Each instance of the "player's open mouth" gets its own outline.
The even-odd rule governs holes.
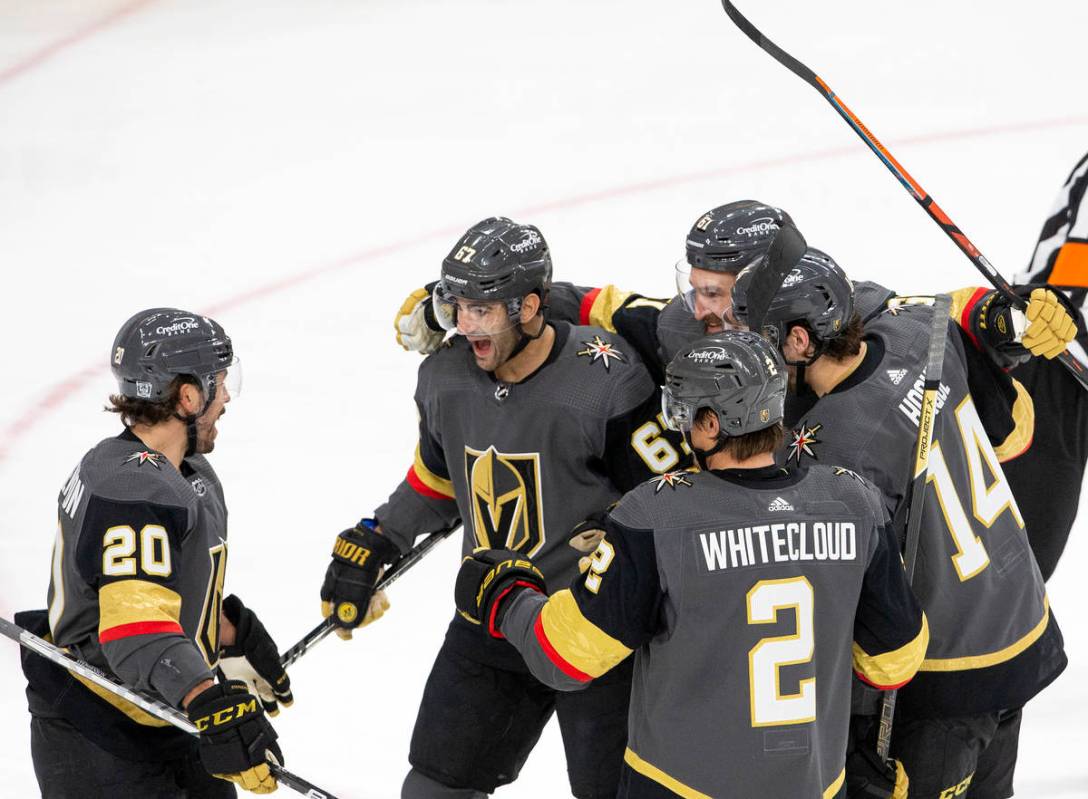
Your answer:
[[[492,350],[492,342],[490,338],[482,338],[478,339],[470,339],[473,349],[474,355],[478,358],[485,358],[491,354]]]

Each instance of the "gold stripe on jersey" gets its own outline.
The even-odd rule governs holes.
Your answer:
[[[143,622],[179,622],[182,599],[178,593],[161,585],[137,579],[129,579],[106,584],[99,590],[99,605],[100,611],[99,634],[114,627]]]
[[[870,682],[878,686],[887,687],[899,686],[908,681],[917,671],[924,658],[929,640],[928,620],[923,612],[921,626],[917,635],[909,642],[895,650],[877,655],[869,655],[855,642],[852,646],[854,668]]]
[[[1014,428],[1002,443],[994,448],[999,461],[1004,462],[1022,454],[1030,445],[1034,432],[1035,418],[1033,401],[1030,395],[1021,383],[1014,378],[1013,382],[1017,392],[1017,397],[1012,408],[1012,416],[1014,424]]]
[[[82,676],[73,672],[72,676],[99,697],[121,712],[133,721],[144,726],[159,727],[170,726],[170,723],[151,715],[137,706],[117,695],[94,683]]]
[[[1044,632],[1049,622],[1049,599],[1045,596],[1043,616],[1036,626],[1022,638],[1009,646],[997,651],[987,654],[957,658],[936,658],[923,660],[919,671],[936,672],[944,672],[963,671],[988,667],[1010,660],[1029,648]]]
[[[609,332],[616,333],[612,318],[613,314],[627,301],[632,292],[621,290],[613,284],[602,287],[593,301],[588,314],[588,324],[603,328]]]
[[[432,490],[451,498],[455,496],[453,484],[451,480],[443,478],[435,474],[427,467],[422,458],[420,445],[417,443],[414,460],[414,470],[416,475],[423,484]]]
[[[833,782],[823,792],[822,799],[831,799],[837,795],[845,780],[845,767]]]
[[[714,799],[709,795],[701,792],[683,783],[639,757],[633,750],[627,747],[623,760],[635,771],[665,787],[684,799]]]
[[[564,589],[550,596],[540,615],[541,624],[548,641],[559,655],[568,663],[583,673],[595,678],[603,674],[630,655],[633,651],[589,621],[582,613],[570,589]]]

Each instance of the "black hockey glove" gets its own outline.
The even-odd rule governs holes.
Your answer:
[[[507,549],[489,549],[479,548],[463,559],[455,584],[455,603],[459,613],[473,623],[484,625],[489,635],[501,639],[505,637],[499,629],[502,619],[502,604],[515,593],[525,589],[547,593],[543,573],[522,553]]]
[[[244,789],[256,793],[269,793],[276,790],[277,782],[270,772],[267,756],[271,756],[277,764],[283,764],[283,757],[276,740],[278,736],[266,718],[256,697],[248,692],[245,682],[230,681],[224,684],[216,684],[196,696],[187,707],[188,718],[199,730],[199,751],[203,767],[214,776],[234,782]]]
[[[258,696],[266,713],[273,717],[279,713],[278,701],[288,707],[293,703],[290,679],[280,662],[280,656],[275,643],[253,611],[245,607],[237,596],[231,594],[223,602],[223,614],[236,629],[234,645],[222,647],[219,668],[227,679],[245,682],[251,692]]]
[[[375,597],[375,587],[384,567],[394,562],[399,556],[399,551],[394,543],[369,526],[371,520],[364,520],[354,528],[341,532],[335,541],[332,556],[321,590],[322,612],[325,617],[332,615],[342,638],[351,638],[351,630],[377,619],[388,606],[383,596]]]
[[[975,305],[970,318],[971,330],[1003,367],[1010,368],[1026,361],[1030,356],[1039,356],[1051,359],[1060,354],[1077,335],[1076,311],[1064,294],[1040,287],[1018,287],[1016,291],[1028,300],[1028,306],[1023,311],[1013,308],[1010,300],[997,290],[990,291]]]
[[[425,355],[436,351],[444,340],[446,331],[438,322],[434,313],[432,297],[437,280],[409,294],[398,311],[394,323],[397,341],[405,350],[418,352]]]

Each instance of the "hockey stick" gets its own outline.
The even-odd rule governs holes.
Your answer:
[[[122,698],[154,716],[194,736],[200,735],[197,728],[185,715],[173,707],[144,695],[122,684],[95,667],[67,653],[58,647],[0,616],[0,633],[48,660]],[[270,760],[268,764],[271,772],[276,779],[309,799],[336,799],[333,795],[318,788],[304,779],[286,770],[278,764]]]
[[[431,534],[388,568],[376,587],[376,591],[384,590],[421,559],[435,546],[459,528],[451,528]],[[281,665],[286,668],[295,663],[305,654],[336,629],[335,619],[331,615],[323,620],[300,640],[281,655]]]
[[[939,206],[935,201],[905,170],[884,146],[832,90],[829,86],[808,67],[768,39],[728,0],[721,0],[724,10],[733,22],[753,41],[776,60],[821,93],[824,97],[886,166],[931,218],[956,244],[959,248],[996,289],[1008,298],[1014,307],[1023,310],[1028,303],[1013,291],[1012,287]],[[1063,351],[1057,358],[1082,386],[1088,390],[1088,370],[1067,351]]]
[[[903,501],[907,509],[907,519],[905,545],[905,566],[908,583],[912,583],[919,545],[923,512],[925,504],[928,469],[936,412],[936,400],[941,381],[949,325],[954,323],[949,319],[951,297],[943,293],[934,297],[932,322],[919,421],[912,480]],[[893,719],[898,690],[891,690],[884,693],[877,739],[877,753],[885,762],[889,757]]]

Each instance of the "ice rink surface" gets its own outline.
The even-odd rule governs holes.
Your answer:
[[[285,648],[318,621],[318,591],[333,535],[378,505],[402,477],[414,448],[413,386],[418,357],[396,348],[390,322],[406,292],[437,276],[440,259],[463,230],[482,217],[500,213],[540,225],[553,250],[557,279],[618,284],[667,297],[686,229],[703,210],[751,196],[788,208],[811,244],[832,253],[849,273],[914,293],[978,283],[976,272],[819,96],[741,36],[714,0],[656,3],[568,0],[550,2],[281,0],[0,0],[0,533],[0,613],[45,605],[57,490],[83,452],[118,426],[101,408],[111,387],[107,352],[118,325],[139,307],[175,305],[213,313],[226,325],[245,364],[245,391],[222,421],[214,463],[226,487],[232,522],[228,590],[245,598]],[[1088,5],[1065,0],[911,3],[746,1],[740,9],[829,82],[999,268],[1009,275],[1025,265],[1057,190],[1088,143],[1083,47]],[[348,644],[331,638],[292,669],[297,704],[276,720],[288,766],[341,797],[397,797],[418,699],[451,612],[458,546],[450,540],[393,589],[391,613]],[[1051,602],[1065,632],[1071,666],[1025,713],[1016,786],[1022,797],[1087,797],[1088,632],[1082,618],[1088,595],[1079,574],[1088,549],[1081,522],[1050,585]],[[0,642],[0,797],[36,796],[16,647]],[[505,799],[568,796],[561,742],[553,723]]]

